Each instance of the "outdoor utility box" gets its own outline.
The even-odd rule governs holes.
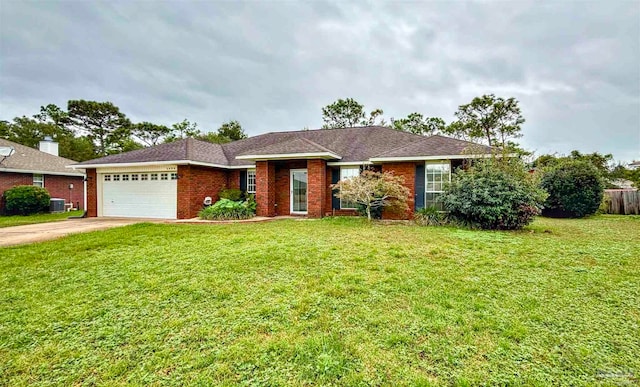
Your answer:
[[[57,213],[64,212],[65,210],[65,199],[54,198],[50,198],[50,212],[53,213]]]

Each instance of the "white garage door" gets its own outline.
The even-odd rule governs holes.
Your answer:
[[[143,172],[133,173],[118,173],[102,174],[102,216],[125,217],[158,218],[176,219],[177,215],[177,172]]]

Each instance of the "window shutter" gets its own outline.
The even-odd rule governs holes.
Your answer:
[[[332,209],[340,209],[340,199],[335,196],[336,191],[338,190],[332,190]],[[340,179],[340,170],[339,168],[337,169],[332,169],[332,172],[331,183],[334,184],[338,183]]]
[[[415,182],[415,208],[416,210],[424,208],[425,202],[424,204],[425,194],[425,164],[420,164],[416,165]]]
[[[247,190],[247,171],[245,170],[241,170],[240,173],[240,182],[239,186],[241,191],[244,192],[248,191]]]

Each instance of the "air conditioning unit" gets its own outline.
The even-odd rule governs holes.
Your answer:
[[[65,211],[65,199],[55,198],[51,198],[50,201],[50,212],[53,213],[60,213]]]

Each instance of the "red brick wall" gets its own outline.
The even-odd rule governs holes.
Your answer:
[[[276,169],[276,178],[275,176],[276,186],[275,196],[276,204],[276,215],[281,216],[286,215],[290,215],[290,173],[291,165],[279,165]],[[305,166],[299,167],[304,168]]]
[[[411,191],[407,203],[409,208],[405,211],[392,211],[386,208],[383,212],[383,219],[412,219],[414,213],[415,197],[415,174],[416,162],[403,162],[399,163],[388,163],[382,165],[382,172],[393,172],[396,176],[400,176],[404,178],[404,185]]]
[[[7,190],[15,186],[22,185],[33,185],[33,174],[3,172],[0,172],[0,196]]]
[[[179,165],[178,170],[177,193],[177,215],[178,219],[187,219],[196,217],[198,212],[203,208],[203,201],[205,197],[210,196],[214,202],[218,200],[218,194],[221,189],[227,186],[228,178],[226,171],[219,169],[188,165]]]
[[[65,199],[65,203],[73,203],[74,207],[78,202],[82,209],[84,205],[83,177],[62,176],[54,175],[44,175],[44,187],[49,193],[52,198],[58,198]],[[7,190],[15,186],[22,185],[33,185],[33,174],[27,173],[22,173],[0,172],[0,196]],[[69,184],[73,184],[74,188],[70,191]]]
[[[276,215],[276,171],[274,162],[270,161],[256,161],[256,191],[257,215],[271,217]]]
[[[320,218],[325,214],[327,193],[328,187],[326,183],[327,179],[327,168],[325,160],[307,160],[308,186],[308,217],[313,218]]]
[[[95,169],[86,169],[87,179],[87,216],[92,217],[97,217],[97,175]]]
[[[80,208],[84,208],[84,190],[83,177],[45,175],[44,180],[44,186],[50,194],[52,198],[58,198],[65,199],[65,203],[72,203],[75,209],[76,204],[79,204]],[[69,184],[73,184],[73,188],[69,189]]]

